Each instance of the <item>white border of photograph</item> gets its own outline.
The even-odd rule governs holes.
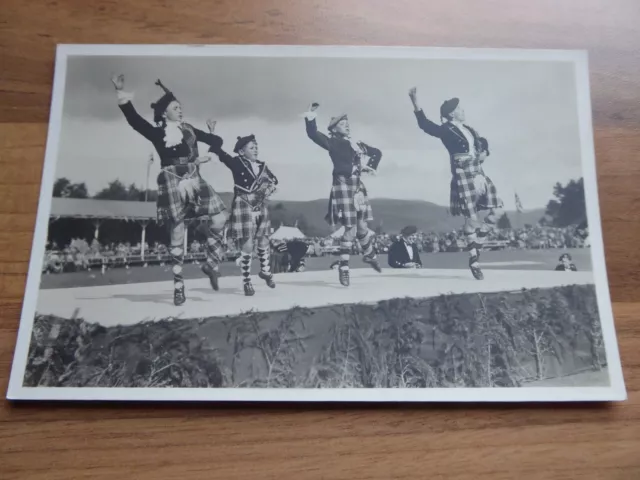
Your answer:
[[[48,135],[41,188],[25,293],[7,398],[13,400],[186,401],[387,402],[544,402],[567,401],[621,401],[627,398],[611,306],[601,227],[594,147],[588,63],[586,51],[501,49],[437,48],[423,47],[210,45],[59,45],[57,49]],[[40,284],[55,175],[65,87],[67,58],[77,55],[104,56],[175,56],[316,57],[443,59],[510,61],[558,61],[574,63],[577,89],[582,161],[593,270],[610,380],[610,387],[529,387],[511,388],[343,389],[315,389],[179,388],[100,388],[22,387]]]

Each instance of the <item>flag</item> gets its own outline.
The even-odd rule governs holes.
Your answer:
[[[515,193],[515,200],[516,208],[518,212],[523,212],[523,207],[519,197],[517,193]]]

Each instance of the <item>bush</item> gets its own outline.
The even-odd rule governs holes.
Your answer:
[[[215,351],[207,346],[207,342],[197,336],[191,326],[194,321],[168,320],[107,328],[79,320],[68,320],[50,316],[36,316],[24,382],[25,386],[94,387],[220,387],[225,383],[223,369]]]
[[[76,319],[67,320],[50,316],[36,316],[24,382],[26,386],[156,387],[377,388],[517,387],[529,382],[571,374],[587,369],[600,370],[605,364],[595,287],[578,285],[550,289],[484,294],[445,295],[426,299],[400,298],[369,304],[357,304],[310,309],[296,308],[283,312],[254,313],[223,319],[166,320],[106,328]]]

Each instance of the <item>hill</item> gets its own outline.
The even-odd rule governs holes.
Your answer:
[[[411,224],[416,225],[418,229],[424,231],[447,232],[461,227],[463,223],[463,218],[450,216],[447,207],[435,204],[431,202],[416,200],[404,200],[381,198],[371,199],[374,218],[371,227],[376,228],[380,226],[384,232],[394,233],[398,232],[405,226]],[[313,236],[323,236],[331,233],[331,229],[324,219],[328,206],[328,198],[309,201],[273,201],[270,209],[273,226],[277,228],[278,224],[292,225],[298,220],[298,226],[305,234]],[[544,208],[525,211],[518,215],[515,211],[506,211],[514,229],[529,224],[535,225],[544,214]],[[224,192],[220,194],[225,204],[230,206],[233,195],[229,192]]]

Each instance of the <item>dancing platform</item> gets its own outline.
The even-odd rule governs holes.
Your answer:
[[[280,274],[275,276],[276,288],[271,290],[257,275],[252,278],[256,292],[252,298],[244,295],[240,277],[220,277],[220,290],[214,293],[206,278],[185,281],[187,302],[179,308],[173,305],[172,281],[40,290],[36,312],[70,318],[74,316],[106,326],[131,324],[170,317],[177,318],[194,318],[238,315],[250,310],[263,311],[287,310],[295,306],[310,307],[354,303],[367,303],[399,297],[430,297],[447,294],[511,291],[527,288],[547,288],[570,284],[593,284],[592,272],[562,272],[526,270],[484,270],[484,281],[475,280],[468,270],[453,269],[383,270],[382,274],[369,269],[351,269],[351,286],[345,288],[339,284],[336,270]]]

